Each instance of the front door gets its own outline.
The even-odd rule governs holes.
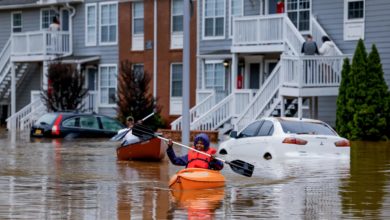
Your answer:
[[[249,89],[259,89],[260,87],[260,67],[261,67],[260,63],[250,63],[249,66]]]
[[[67,9],[61,9],[60,23],[61,27],[61,31],[69,31],[69,10]]]

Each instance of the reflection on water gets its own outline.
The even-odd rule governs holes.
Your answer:
[[[183,219],[187,218],[202,219],[230,219],[253,218],[302,219],[390,219],[390,182],[389,178],[390,168],[390,143],[353,143],[350,159],[316,158],[265,161],[260,159],[253,161],[256,166],[253,177],[247,178],[235,173],[227,166],[222,172],[226,178],[226,188],[183,192],[171,192],[168,188],[169,177],[181,168],[170,164],[167,160],[156,162],[116,161],[115,143],[104,140],[87,139],[81,140],[37,140],[32,142],[25,136],[13,136],[0,132],[0,219],[15,219],[19,218],[40,219]]]

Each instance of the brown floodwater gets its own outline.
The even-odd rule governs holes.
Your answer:
[[[352,144],[351,157],[346,159],[322,158],[307,158],[275,161],[251,160],[256,166],[253,177],[249,178],[235,173],[227,165],[222,172],[226,178],[226,186],[220,189],[193,191],[182,193],[172,193],[168,187],[168,181],[171,175],[181,168],[170,164],[167,159],[157,162],[116,161],[116,144],[105,139],[57,140],[48,139],[31,141],[27,134],[19,134],[13,135],[3,132],[0,137],[0,219],[187,219],[245,219],[249,218],[294,219],[390,219],[390,143],[382,142],[375,143],[357,142]],[[180,148],[175,149],[180,155]]]

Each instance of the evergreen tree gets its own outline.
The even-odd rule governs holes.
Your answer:
[[[351,67],[350,66],[349,59],[345,57],[343,64],[343,66],[341,74],[341,81],[339,89],[339,92],[337,100],[336,121],[336,129],[339,134],[340,135],[344,137],[348,136],[348,132],[349,130],[347,126],[347,123],[352,120],[351,112],[347,111],[347,106],[346,108],[347,100],[347,89],[349,85],[349,75]]]
[[[367,68],[366,84],[368,88],[366,92],[367,94],[363,108],[356,112],[356,117],[363,119],[362,123],[356,124],[363,129],[362,139],[367,140],[375,140],[384,139],[386,134],[387,121],[388,115],[388,105],[387,101],[388,93],[388,88],[386,83],[384,79],[384,75],[382,66],[379,54],[375,44],[374,44],[370,53],[368,57]]]
[[[82,110],[83,106],[82,101],[87,92],[87,90],[83,87],[85,79],[84,74],[76,70],[74,66],[70,64],[64,64],[60,62],[56,62],[49,65],[48,72],[47,76],[49,83],[47,90],[41,90],[41,99],[43,99],[46,104],[48,111],[69,111]]]
[[[349,75],[350,83],[346,91],[347,103],[346,107],[347,111],[352,113],[353,119],[347,123],[348,132],[346,137],[352,140],[357,140],[362,138],[361,135],[365,131],[358,125],[362,124],[362,120],[366,120],[368,119],[359,118],[353,113],[362,109],[366,108],[365,101],[366,101],[367,91],[369,89],[366,83],[367,61],[367,54],[366,49],[364,45],[363,40],[359,39],[353,58],[351,68]]]
[[[127,116],[131,116],[137,121],[142,119],[154,111],[156,112],[154,116],[146,120],[143,124],[148,126],[155,130],[160,127],[165,126],[159,114],[161,108],[155,103],[157,102],[150,93],[148,93],[149,88],[149,84],[151,79],[148,73],[140,71],[133,70],[133,65],[128,61],[123,61],[121,64],[121,71],[119,76],[118,85],[117,116],[120,121],[125,122]]]

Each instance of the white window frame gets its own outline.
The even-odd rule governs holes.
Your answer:
[[[144,42],[145,24],[145,5],[143,1],[135,1],[133,2],[132,3],[132,16],[131,21],[132,27],[131,25],[132,41],[131,46],[133,51],[140,51],[144,50]],[[134,32],[134,28],[135,10],[135,3],[142,3],[144,8],[143,14],[144,28],[144,32],[141,34],[135,34]]]
[[[180,14],[174,14],[173,10],[174,6],[174,1],[172,0],[171,3],[171,40],[171,49],[182,49],[183,47],[183,30],[181,31],[173,31],[173,21],[174,16],[180,16]],[[184,20],[184,15],[183,10],[181,15]],[[184,6],[184,0],[182,0],[183,2],[183,8]]]
[[[46,11],[53,11],[55,12],[55,16],[58,16],[58,11],[55,10],[51,8],[42,8],[40,11],[40,30],[47,30],[52,22],[52,17],[49,16],[49,26],[47,28],[43,28],[43,12]],[[50,16],[50,13],[49,14]]]
[[[11,12],[11,32],[14,33],[20,33],[18,32],[14,32],[14,28],[20,28],[22,33],[23,29],[23,18],[22,11],[13,11],[15,12]],[[14,15],[16,14],[20,14],[21,18],[21,25],[19,26],[14,26]]]
[[[365,35],[365,21],[366,7],[365,0],[344,0],[344,24],[343,29],[344,41],[349,41],[361,39],[364,39]],[[364,2],[363,3],[363,18],[353,19],[348,19],[348,3],[351,2],[358,2],[360,1]]]
[[[219,36],[206,36],[205,34],[206,30],[205,32],[206,23],[205,25],[206,18],[205,13],[206,15],[206,1],[208,0],[203,0],[203,8],[202,6],[203,11],[203,15],[202,24],[203,24],[202,31],[202,39],[207,40],[216,40],[225,39],[226,29],[226,2],[227,1],[223,0],[224,3],[223,6],[223,35]],[[214,15],[213,18],[215,19],[218,17]],[[216,28],[216,26],[213,27]],[[218,0],[214,0],[216,1]],[[215,32],[215,29],[214,30]]]
[[[115,107],[116,105],[116,103],[112,104],[106,103],[102,103],[101,98],[101,91],[102,87],[101,83],[102,79],[102,73],[101,69],[104,68],[108,68],[113,67],[115,68],[116,76],[116,82],[115,87],[116,95],[117,97],[118,88],[117,90],[118,84],[117,79],[118,75],[118,71],[117,64],[101,64],[99,65],[98,74],[98,82],[99,80],[98,87],[98,91],[99,95],[98,100],[99,100],[98,102],[100,107]],[[109,86],[108,84],[108,88],[112,88]],[[103,88],[105,88],[104,86]]]
[[[114,1],[108,1],[110,2],[105,2],[99,3],[99,32],[98,30],[99,36],[99,45],[105,46],[108,45],[116,45],[118,41],[118,3]],[[107,5],[115,5],[116,7],[116,16],[115,14],[116,21],[116,25],[115,23],[116,28],[116,32],[115,41],[113,42],[102,42],[102,38],[101,40],[102,34],[102,30],[101,32],[102,26],[102,7]],[[113,25],[111,24],[107,25],[109,26]]]
[[[223,67],[223,64],[224,60],[207,60],[204,62],[203,69],[203,79],[204,89],[211,89],[215,90],[216,89],[215,82],[215,65],[218,64],[222,64]],[[206,65],[208,65],[209,64],[213,64],[214,66],[214,82],[211,84],[215,85],[211,88],[207,88],[206,85]],[[221,90],[225,90],[225,77],[222,77],[223,81]],[[225,66],[224,68],[224,74],[226,73]]]
[[[98,35],[97,37],[98,30],[97,17],[98,10],[97,9],[97,3],[87,3],[85,7],[85,46],[96,46],[97,44]],[[95,14],[94,20],[94,24],[90,25],[88,23],[88,9],[90,8],[94,8]],[[88,37],[89,35],[88,31],[88,27],[95,27],[95,33],[94,31],[95,38],[94,42],[88,42]]]
[[[299,12],[305,11],[309,11],[309,28],[308,30],[300,31],[299,28],[299,24],[300,18],[298,17],[297,23],[297,27],[296,27],[301,34],[310,34],[311,32],[312,27],[311,23],[312,9],[313,7],[312,0],[309,0],[309,5],[310,5],[309,9],[300,9],[299,6],[301,0],[298,0],[297,3],[297,9],[290,11],[288,9],[288,1],[290,0],[285,0],[285,10],[286,16],[288,16],[288,12],[292,12],[292,11],[297,13],[297,16],[299,16]]]
[[[233,18],[232,9],[233,11],[232,2],[235,0],[230,0],[229,3],[229,38],[233,38],[234,33],[233,32]],[[234,16],[236,17],[242,17],[244,14],[244,1],[246,0],[238,0],[241,1],[241,14],[237,15]]]
[[[169,114],[172,115],[181,115],[182,112],[183,96],[172,96],[172,85],[173,75],[172,77],[173,71],[173,66],[176,65],[182,65],[183,68],[183,63],[179,62],[172,62],[170,66],[170,103]],[[183,71],[182,73],[182,84],[183,82]]]

